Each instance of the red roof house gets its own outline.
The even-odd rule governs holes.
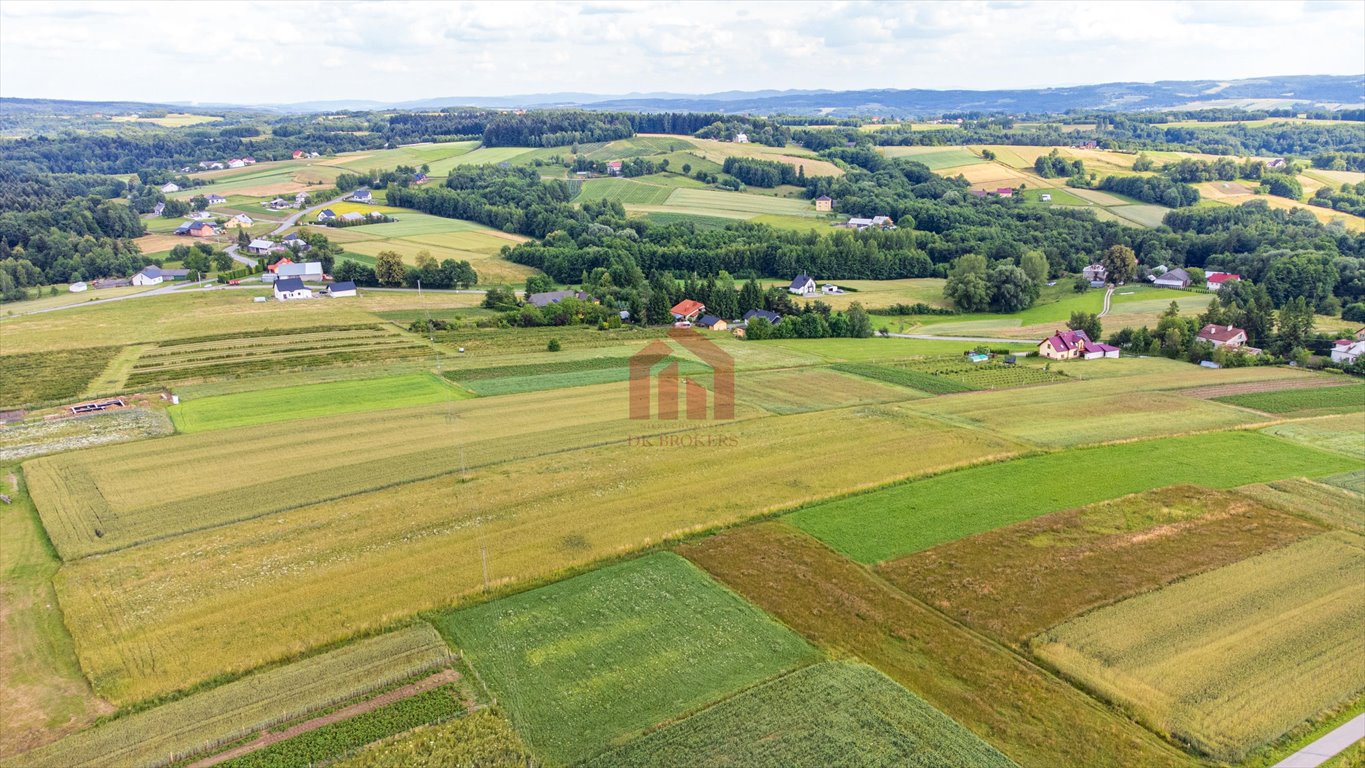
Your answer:
[[[674,306],[670,311],[676,320],[689,322],[693,320],[705,310],[705,305],[700,302],[688,299],[684,299]]]
[[[292,153],[292,158],[297,159],[302,158],[304,154],[302,150],[294,150]]]
[[[1222,325],[1208,324],[1198,332],[1198,339],[1210,342],[1215,348],[1226,346],[1233,348],[1245,345],[1248,340],[1246,332],[1242,329],[1229,325]]]
[[[618,160],[606,162],[606,164],[609,175],[620,175],[622,168],[622,161]]]
[[[276,272],[279,267],[294,263],[287,257],[281,259],[277,262],[267,267],[268,271],[273,273]]]
[[[1006,188],[997,188],[995,194],[1000,197],[1006,197],[1004,198],[1012,197],[1014,192],[1013,188],[1004,187]]]
[[[1206,286],[1208,290],[1219,290],[1224,283],[1236,281],[1241,281],[1241,276],[1237,273],[1211,272],[1206,275]]]

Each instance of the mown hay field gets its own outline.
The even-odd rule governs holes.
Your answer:
[[[527,147],[479,147],[471,151],[429,162],[430,174],[434,176],[442,176],[447,175],[456,167],[465,165],[490,164],[496,164],[504,162],[514,162],[523,155],[536,151]]]
[[[1365,469],[1342,476],[1329,477],[1316,481],[1296,478],[1246,486],[1238,490],[1263,503],[1282,508],[1326,525],[1365,534],[1365,499],[1360,492],[1352,490],[1339,481],[1352,476],[1365,478]]]
[[[771,676],[816,659],[819,654],[802,639],[716,583],[693,564],[671,553],[660,553],[594,571],[546,587],[446,615],[436,623],[467,655],[469,662],[505,708],[533,751],[550,764],[569,764],[591,756],[650,727],[706,705]]]
[[[1321,532],[1323,528],[1237,493],[1190,486],[1176,486],[1052,514],[943,545],[879,566],[879,572],[902,590],[970,626],[1015,645],[1078,614],[1195,574],[1221,567]]]
[[[587,763],[588,768],[646,768],[663,765],[739,765],[755,768],[822,768],[835,765],[892,767],[910,765],[957,765],[984,768],[1010,768],[1016,764],[972,733],[874,669],[861,664],[843,661],[814,665],[748,690],[685,720],[666,727]]]
[[[713,537],[679,546],[677,550],[735,591],[836,656],[853,655],[869,663],[994,746],[1024,768],[1068,766],[1107,768],[1193,766],[1192,760],[1129,721],[1110,715],[1079,691],[1014,654],[967,631],[799,531],[780,523],[762,523],[732,529]],[[847,706],[845,702],[821,702],[833,710]]]
[[[1033,643],[1036,653],[1091,689],[1125,706],[1153,728],[1169,733],[1215,759],[1234,763],[1317,713],[1353,700],[1365,689],[1365,655],[1360,654],[1360,628],[1365,621],[1365,548],[1359,535],[1334,531],[1136,597],[1078,618],[1044,633]]]
[[[858,561],[872,563],[907,554],[1045,514],[1172,484],[1195,483],[1212,488],[1228,488],[1243,484],[1301,476],[1322,476],[1355,468],[1353,460],[1252,432],[1221,432],[1069,450],[965,469],[799,510],[786,519]],[[928,400],[903,405],[910,410]]]
[[[197,516],[240,517],[248,504],[264,516],[66,564],[56,585],[85,669],[100,692],[121,703],[158,695],[228,671],[246,669],[477,594],[484,587],[483,554],[492,587],[538,579],[674,537],[901,478],[1008,455],[1018,449],[1006,441],[975,430],[955,430],[911,415],[899,403],[724,423],[660,438],[661,424],[677,431],[677,423],[628,422],[593,435],[523,405],[527,396],[465,400],[454,407],[505,401],[508,407],[492,423],[485,449],[465,451],[469,472],[458,472],[459,442],[446,449],[411,431],[396,430],[405,457],[388,466],[366,461],[368,442],[349,453],[352,469],[334,460],[325,474],[298,458],[296,435],[278,434],[293,461],[280,462],[280,450],[246,449],[225,461],[224,443],[242,449],[237,429],[163,439],[162,465],[194,463],[172,441],[210,439],[211,466],[230,466],[243,477],[272,477],[270,481],[238,491],[227,477],[199,475],[187,513],[157,516],[136,510],[145,527],[162,532],[199,524]],[[439,466],[444,476],[360,493],[347,486],[378,485],[420,463]],[[562,402],[593,387],[550,393],[551,414],[572,410]],[[566,435],[596,447],[565,451],[553,435]],[[513,440],[505,436],[519,418],[538,427]],[[156,504],[156,494],[124,489],[134,503]],[[625,387],[605,389],[624,417]],[[303,491],[336,501],[299,507]],[[495,449],[507,464],[473,466]],[[319,445],[339,447],[330,433],[318,436]],[[291,478],[275,477],[282,467],[297,474]],[[473,427],[457,415],[454,429]]]
[[[843,171],[831,162],[817,158],[813,152],[799,147],[774,147],[753,143],[738,143],[688,137],[669,137],[675,139],[682,139],[695,147],[697,152],[706,159],[719,164],[730,156],[754,158],[785,163],[804,170],[806,177],[823,176],[842,177]]]
[[[529,766],[533,759],[507,719],[497,711],[482,709],[441,724],[418,727],[393,738],[374,743],[333,764],[333,768],[449,768],[453,766]]]
[[[1270,434],[1307,445],[1334,451],[1365,461],[1365,427],[1359,414],[1345,414],[1304,421],[1289,422],[1273,425],[1262,430]]]
[[[924,396],[920,393],[841,373],[833,369],[809,368],[748,372],[736,378],[736,397],[774,414],[786,414],[835,409],[849,406],[915,399]]]
[[[389,170],[401,164],[417,167],[425,163],[433,167],[432,175],[438,175],[434,169],[438,165],[451,161],[476,149],[480,145],[477,140],[465,141],[425,143],[399,147],[387,150],[369,151],[338,156],[339,162],[334,164],[339,167],[354,171],[366,172],[372,169]]]
[[[347,413],[393,409],[469,398],[469,393],[444,383],[431,374],[415,374],[407,376],[335,382],[285,388],[263,389],[195,400],[183,400],[167,410],[178,431],[186,433],[295,420],[315,420]],[[312,421],[308,427],[326,427],[326,422]]]
[[[119,352],[119,347],[94,347],[18,354],[6,354],[0,357],[0,408],[12,408],[67,400],[77,398]]]
[[[624,204],[664,205],[672,192],[672,188],[643,183],[626,179],[593,179],[584,183],[580,192],[574,201],[581,202],[604,200],[618,201]]]
[[[681,188],[672,191],[664,204],[671,208],[684,209],[705,212],[725,212],[749,214],[774,214],[803,217],[816,217],[817,213],[809,201],[771,197],[753,194]]]
[[[422,624],[352,643],[332,651],[268,670],[82,731],[5,763],[5,768],[21,768],[164,764],[212,749],[262,729],[356,697],[450,662],[450,650],[441,637],[430,625]]]
[[[1291,389],[1279,391],[1240,394],[1214,398],[1219,401],[1268,413],[1296,417],[1343,413],[1365,413],[1365,384],[1347,384],[1342,386]]]
[[[925,165],[931,170],[939,171],[988,162],[965,148],[918,147],[904,146],[886,146],[877,148],[881,154],[891,158],[905,157]],[[955,175],[950,171],[942,175]]]

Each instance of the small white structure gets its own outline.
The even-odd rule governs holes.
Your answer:
[[[164,279],[158,268],[152,266],[148,266],[133,276],[131,280],[133,286],[142,286],[157,285],[162,283]]]
[[[186,215],[186,218],[192,221],[204,221],[209,219],[213,215],[206,211],[192,211]]]
[[[815,295],[818,291],[816,281],[807,275],[803,274],[793,280],[789,286],[788,290],[791,294],[803,296]]]
[[[294,277],[292,278],[280,278],[275,281],[273,288],[275,299],[282,301],[308,299],[314,298],[312,290],[306,287],[300,278]]]
[[[272,241],[265,239],[254,239],[247,245],[247,251],[256,255],[267,255],[276,244]]]
[[[69,285],[68,291],[74,293],[85,292],[88,288],[87,283],[79,281]]]
[[[1220,290],[1224,285],[1230,282],[1237,282],[1241,280],[1240,274],[1214,271],[1206,273],[1206,286],[1207,290],[1214,291]]]
[[[360,188],[351,194],[348,199],[352,201],[366,203],[372,202],[372,194],[370,190],[366,188]]]
[[[206,196],[207,203],[211,205],[227,203],[227,199],[220,195],[214,194],[210,194]]]
[[[749,138],[746,133],[741,132],[735,135],[734,140],[735,143],[749,143]]]
[[[358,212],[349,212],[344,214],[340,217],[343,222],[351,223],[363,221],[367,219],[367,216]]]
[[[1051,202],[1052,198],[1051,193],[1044,193],[1040,195],[1040,200],[1043,202]]]
[[[823,294],[834,295],[845,293],[844,291],[836,285],[832,284],[824,284],[821,289]]]
[[[240,159],[230,159],[227,163],[227,168],[240,168],[245,167],[246,163]]]
[[[323,291],[331,298],[349,297],[355,297],[357,293],[355,282],[349,281],[335,282]]]
[[[325,277],[321,262],[304,262],[302,263],[281,263],[276,266],[275,272],[276,276],[282,279],[287,278],[297,278],[309,282],[321,282]]]
[[[1349,339],[1342,339],[1335,342],[1330,354],[1331,360],[1335,363],[1343,365],[1353,365],[1365,354],[1365,341],[1353,341]]]
[[[161,187],[160,191],[164,193],[172,193],[180,191],[182,189],[178,185],[172,182],[168,182]]]

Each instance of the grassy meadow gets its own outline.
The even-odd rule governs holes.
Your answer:
[[[532,591],[447,615],[437,625],[466,653],[523,734],[532,750],[552,764],[574,763],[643,730],[720,699],[730,693],[814,659],[817,652],[803,640],[712,581],[694,565],[672,554],[662,553],[602,569]]]
[[[808,667],[747,691],[683,721],[667,726],[585,765],[621,768],[691,764],[752,766],[756,768],[822,768],[829,765],[896,766],[919,764],[968,765],[984,768],[1007,768],[1017,765],[975,735],[872,668],[849,662],[831,662]]]

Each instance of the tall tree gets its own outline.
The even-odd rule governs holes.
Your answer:
[[[406,268],[400,255],[393,251],[381,251],[376,257],[375,271],[376,277],[381,286],[401,286],[406,276]]]
[[[985,257],[977,254],[965,254],[954,261],[944,288],[944,296],[950,299],[959,310],[966,312],[980,311],[989,307],[992,296],[992,288],[987,279],[987,263]]]
[[[1135,277],[1136,273],[1137,261],[1135,253],[1132,249],[1124,245],[1114,245],[1107,249],[1101,259],[1101,264],[1106,268],[1106,279],[1110,282],[1115,284],[1129,281]]]

